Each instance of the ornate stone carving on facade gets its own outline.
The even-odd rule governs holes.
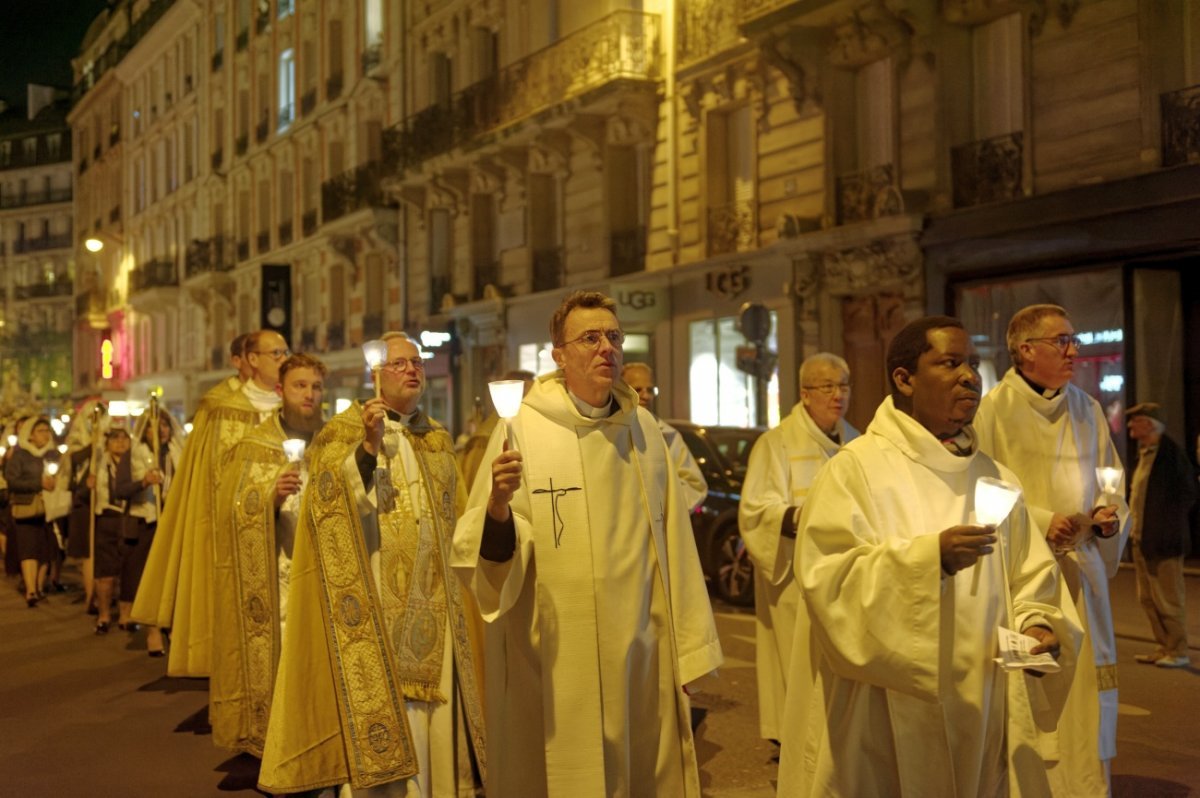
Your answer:
[[[876,240],[860,246],[823,252],[822,284],[825,291],[834,294],[854,293],[866,289],[874,289],[889,285],[897,285],[911,289],[914,284],[919,285],[923,261],[921,252],[914,236],[904,236]]]
[[[829,62],[836,67],[856,69],[888,56],[897,55],[899,60],[906,60],[913,32],[911,23],[895,13],[881,0],[873,0],[833,25],[831,29],[832,39],[828,52]]]
[[[588,156],[592,166],[596,169],[603,169],[603,158],[607,135],[607,119],[603,116],[592,114],[576,114],[566,129],[573,139],[582,143],[585,152]]]
[[[767,35],[758,42],[764,61],[784,76],[797,113],[805,115],[822,103],[815,64],[806,63],[813,50],[809,36],[797,31],[792,31],[784,35]]]
[[[428,184],[432,195],[431,199],[437,204],[449,208],[453,216],[462,212],[466,212],[467,206],[466,200],[469,192],[469,176],[466,169],[449,169],[439,172],[431,177]]]
[[[884,164],[868,170],[839,177],[836,182],[838,219],[841,224],[855,223],[903,213],[905,208],[903,198],[896,184],[893,164]]]
[[[535,143],[530,147],[528,167],[530,172],[570,174],[571,138],[569,134],[559,130],[546,130],[541,133]]]
[[[347,261],[356,272],[357,270],[357,262],[356,255],[358,250],[359,242],[356,236],[348,235],[335,235],[329,235],[327,239],[329,247],[341,258]]]

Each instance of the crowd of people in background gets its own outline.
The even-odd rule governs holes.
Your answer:
[[[374,395],[326,421],[322,409],[327,367],[268,329],[236,337],[229,351],[236,372],[205,394],[186,439],[179,421],[156,404],[130,418],[90,401],[69,419],[29,415],[10,424],[3,466],[5,564],[31,610],[59,591],[63,559],[79,560],[85,606],[98,636],[145,626],[148,655],[166,658],[167,675],[209,679],[209,720],[215,745],[260,758],[259,789],[275,794],[547,796],[614,795],[701,796],[688,696],[724,662],[688,516],[704,499],[708,486],[678,432],[652,412],[657,390],[650,365],[623,362],[623,333],[611,299],[595,291],[569,293],[550,321],[556,372],[506,374],[524,385],[524,401],[511,419],[480,415],[457,447],[444,427],[420,408],[426,386],[423,353],[407,334],[391,331],[375,342]],[[852,384],[849,364],[834,353],[814,353],[798,367],[799,403],[751,451],[738,520],[755,571],[760,734],[780,745],[780,795],[1106,795],[1116,747],[1117,657],[1108,585],[1130,540],[1139,593],[1158,645],[1137,660],[1169,669],[1189,664],[1182,572],[1197,475],[1151,402],[1126,411],[1138,461],[1123,469],[1100,405],[1071,382],[1079,343],[1065,308],[1036,304],[1014,315],[1006,337],[1012,368],[985,397],[970,334],[954,317],[924,317],[899,330],[886,353],[889,393],[862,434],[845,420]],[[978,486],[996,486],[1012,497],[998,517],[987,517]]]

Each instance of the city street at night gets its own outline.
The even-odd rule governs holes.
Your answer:
[[[118,796],[168,795],[183,798],[255,793],[256,761],[246,755],[231,757],[213,747],[206,725],[207,681],[163,677],[165,661],[145,656],[143,632],[131,635],[114,630],[105,637],[94,636],[90,617],[82,613],[78,590],[56,596],[30,611],[9,581],[0,596],[0,763],[4,794],[35,796],[65,795]],[[1150,647],[1147,623],[1134,596],[1132,570],[1124,568],[1113,582],[1116,626],[1120,656],[1120,725],[1113,783],[1116,798],[1179,798],[1200,793],[1200,730],[1195,718],[1200,709],[1200,667],[1171,670],[1136,664],[1132,657]],[[697,738],[703,793],[714,798],[764,798],[775,795],[774,746],[758,738],[754,661],[754,614],[717,604],[717,620],[726,659],[719,680],[695,698],[694,707],[704,713]],[[1190,630],[1194,663],[1200,663],[1200,576],[1188,578]]]

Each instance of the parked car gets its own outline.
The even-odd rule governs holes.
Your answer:
[[[669,420],[670,424],[678,430],[698,464],[708,484],[708,494],[704,502],[691,512],[691,521],[702,566],[714,593],[726,602],[740,606],[752,606],[754,602],[753,566],[746,552],[738,526],[738,506],[751,448],[764,429],[697,425],[689,422]]]

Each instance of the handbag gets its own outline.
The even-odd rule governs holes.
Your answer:
[[[32,494],[12,494],[11,499],[11,505],[12,515],[15,520],[23,520],[46,515],[42,491]]]
[[[65,489],[46,491],[42,494],[44,504],[46,521],[53,521],[68,516],[72,508],[73,498],[71,492]]]
[[[140,529],[139,518],[130,514],[127,506],[126,510],[119,518],[119,532],[122,540],[128,542],[137,542],[140,536]]]

